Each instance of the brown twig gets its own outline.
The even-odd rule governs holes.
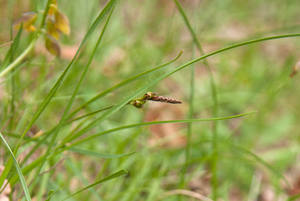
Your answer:
[[[0,48],[7,46],[13,43],[13,41],[12,41],[5,43],[1,45],[0,44]]]

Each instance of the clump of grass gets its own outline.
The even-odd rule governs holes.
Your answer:
[[[156,20],[156,13],[163,13],[156,6],[155,1],[148,1],[142,9],[148,8],[142,16],[142,25],[138,31],[128,21],[132,20],[131,12],[126,14],[127,18],[121,20],[123,8],[132,7],[131,3],[112,0],[101,6],[101,12],[91,13],[91,18],[96,16],[83,38],[70,62],[58,57],[51,58],[55,68],[51,68],[48,63],[49,57],[41,54],[32,55],[32,50],[40,44],[38,39],[47,20],[47,14],[53,10],[62,14],[64,6],[58,8],[56,1],[49,0],[45,3],[41,17],[36,13],[29,18],[19,20],[19,29],[14,38],[11,32],[11,43],[4,43],[0,48],[6,50],[1,65],[0,77],[4,77],[5,91],[12,96],[5,99],[1,109],[3,122],[0,136],[3,143],[3,151],[8,157],[2,157],[6,168],[0,176],[0,187],[7,178],[14,192],[13,199],[24,197],[29,201],[33,197],[38,200],[65,200],[71,197],[75,200],[144,200],[171,199],[180,193],[179,200],[190,200],[189,197],[216,200],[220,198],[230,200],[230,192],[237,188],[243,199],[259,197],[260,190],[254,189],[252,184],[261,180],[255,180],[255,172],[264,171],[271,175],[269,185],[276,187],[278,195],[284,194],[285,190],[280,183],[279,179],[291,186],[290,181],[282,175],[291,162],[287,159],[285,167],[276,164],[274,157],[262,154],[255,148],[270,145],[271,138],[265,135],[276,131],[265,128],[266,117],[268,109],[257,96],[262,85],[269,90],[266,101],[271,109],[279,99],[279,93],[287,92],[289,81],[282,82],[289,74],[281,72],[280,87],[274,87],[274,80],[270,83],[258,72],[237,72],[233,78],[230,71],[225,75],[218,73],[214,62],[207,60],[213,56],[229,55],[231,50],[251,49],[256,44],[286,38],[299,37],[300,33],[282,34],[248,40],[204,53],[200,39],[188,16],[190,9],[183,6],[177,0],[173,2],[179,12],[171,15],[175,28],[186,29],[192,41],[185,46],[198,48],[193,54],[189,47],[187,53],[192,59],[181,65],[175,63],[183,54],[177,50],[178,43],[170,25],[167,35],[171,37],[159,51],[146,40],[148,36],[144,31],[151,27],[151,31],[160,33],[164,28],[154,26],[145,15],[153,15],[151,19]],[[121,23],[128,23],[126,27],[138,34],[134,39],[133,46],[119,50],[126,55],[124,61],[110,66],[106,59],[108,53],[118,45],[125,44],[132,39],[131,33],[119,29]],[[225,94],[225,82],[228,75],[231,80],[238,80],[239,87],[251,87],[251,74],[259,80],[249,93]],[[167,130],[168,136],[159,136],[155,147],[149,143],[156,133],[147,127],[178,123],[188,125],[180,130]],[[165,114],[165,102],[174,110],[178,108],[181,118],[168,117],[171,120],[158,120],[145,122],[146,117]],[[172,138],[174,134],[184,138],[184,144],[176,148],[163,145]],[[65,14],[70,16],[70,25],[81,27],[79,18],[76,22],[76,13],[66,9]],[[286,130],[294,114],[288,113],[286,119],[282,118],[277,122]],[[25,36],[21,28],[31,30],[36,17],[40,24],[34,32]],[[58,43],[49,42],[47,47],[54,55],[58,56]],[[77,0],[73,4],[83,9],[100,6],[89,2],[83,5]],[[206,68],[203,77],[199,79],[198,65],[202,61]],[[72,40],[72,35],[60,37],[61,43]],[[203,187],[198,184],[207,181],[208,191],[199,192]],[[192,67],[191,71],[188,83],[185,67]],[[161,50],[171,49],[171,59]],[[36,75],[43,78],[31,81],[29,76]],[[177,17],[183,17],[183,23],[177,26]],[[148,49],[144,52],[139,50],[144,48],[142,43],[147,43]],[[200,80],[207,78],[209,84],[204,83],[198,84]],[[282,140],[281,132],[277,132],[276,139]],[[151,104],[162,105],[159,109],[152,108]],[[289,195],[291,200],[297,199],[299,195]],[[157,67],[148,69],[144,64],[153,65]],[[22,43],[23,38],[29,39],[27,44]],[[256,49],[243,56],[255,54]],[[212,122],[212,127],[207,126],[205,122]],[[283,159],[287,153],[280,151]],[[29,64],[39,67],[31,69]],[[227,66],[219,70],[226,72]],[[156,93],[147,91],[158,91],[161,96]],[[276,121],[275,117],[271,115],[272,121]],[[195,177],[197,182],[192,188]],[[210,118],[203,118],[207,113]],[[295,67],[292,76],[296,75]],[[150,105],[148,112],[145,106]],[[188,118],[182,117],[187,113]]]

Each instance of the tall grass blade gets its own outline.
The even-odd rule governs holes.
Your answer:
[[[232,116],[216,118],[202,119],[190,119],[178,120],[162,121],[158,121],[150,122],[135,124],[119,127],[109,130],[96,134],[92,135],[88,137],[78,141],[66,147],[59,151],[60,152],[67,150],[72,147],[75,146],[99,136],[104,135],[121,130],[126,129],[144,126],[156,125],[158,124],[177,123],[181,123],[198,122],[215,121],[224,120],[241,117],[255,113],[256,113],[256,111],[252,111],[250,112]]]
[[[10,154],[13,160],[13,162],[15,166],[21,182],[23,190],[24,190],[25,196],[28,201],[31,201],[31,199],[29,191],[25,181],[24,177],[22,173],[22,171],[15,157],[13,152],[12,151],[4,138],[0,132],[0,137],[9,151]]]
[[[213,198],[215,201],[218,197],[218,184],[217,175],[218,149],[218,145],[217,140],[218,142],[217,127],[217,122],[213,122],[213,140],[212,145],[214,152],[211,163],[212,179]],[[217,89],[213,74],[211,68],[206,59],[204,59],[203,62],[207,68],[209,73],[210,86],[211,88],[213,104],[213,112],[212,110],[213,117],[217,117],[218,115],[218,104],[219,106],[217,94]],[[200,43],[197,38],[196,34],[191,25],[183,9],[178,0],[174,0],[180,12],[180,13],[183,18],[185,23],[188,28],[191,35],[196,46],[203,56],[205,54]]]

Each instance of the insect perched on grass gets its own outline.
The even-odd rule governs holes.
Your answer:
[[[159,93],[153,92],[147,92],[143,97],[136,99],[131,100],[128,104],[130,104],[138,108],[142,108],[146,102],[147,100],[161,102],[173,104],[181,104],[182,102],[178,100],[171,98],[160,96],[155,96]]]

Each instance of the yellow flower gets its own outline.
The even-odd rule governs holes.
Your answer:
[[[60,36],[60,30],[57,29],[55,25],[55,22],[53,20],[49,19],[47,21],[47,33],[49,34],[58,40],[59,40]]]
[[[47,49],[50,53],[59,57],[61,53],[60,45],[58,41],[59,40],[57,40],[52,36],[48,34],[46,34],[45,37],[45,45]]]
[[[22,17],[16,20],[13,24],[13,28],[15,29],[19,29],[21,25],[22,22],[23,24],[23,28],[27,30],[28,31],[34,31],[36,30],[34,26],[33,25],[35,22],[37,18],[37,13],[35,12],[30,12],[22,14]]]
[[[70,28],[69,21],[66,15],[61,12],[57,11],[55,14],[55,24],[57,28],[58,29],[63,33],[67,35],[71,34],[70,33]]]

